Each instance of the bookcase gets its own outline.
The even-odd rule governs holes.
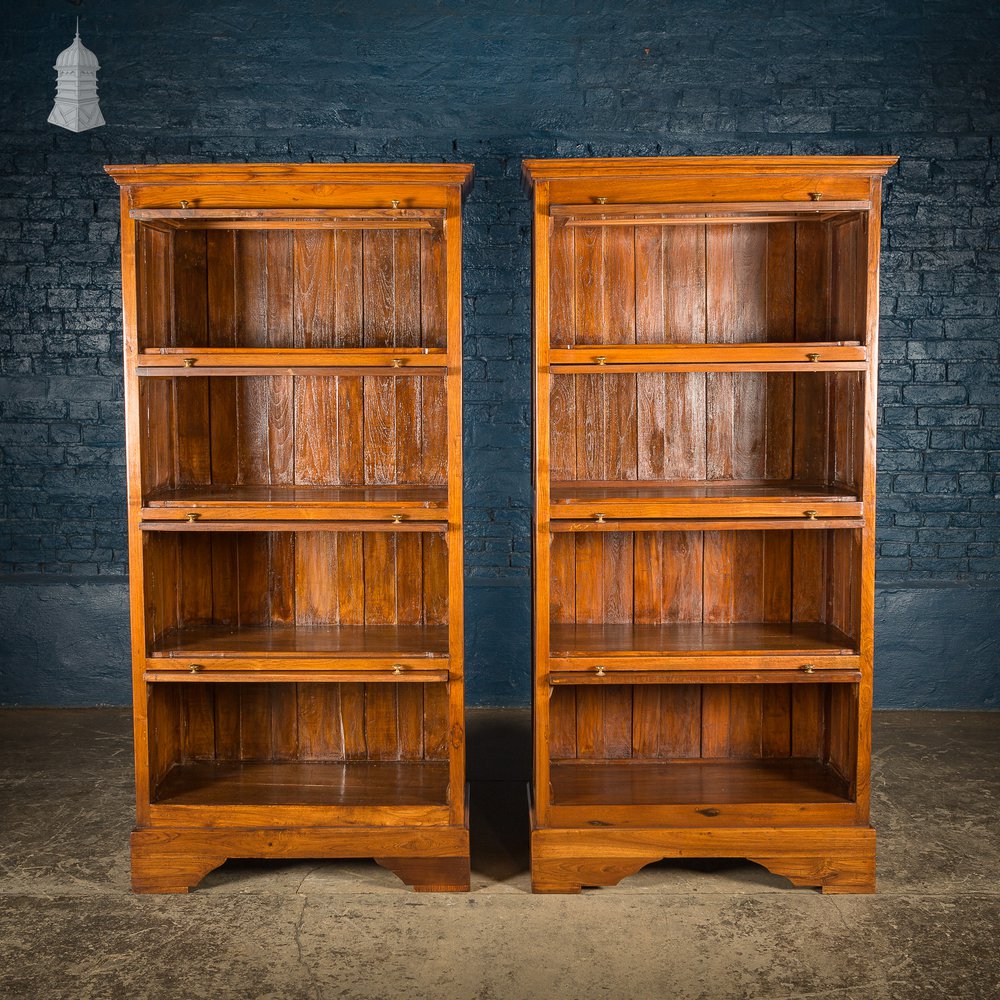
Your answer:
[[[228,858],[372,857],[419,891],[469,889],[463,706],[461,383],[461,208],[473,176],[469,165],[239,165],[108,166],[120,186],[137,825],[132,836],[132,884],[135,892],[185,892]]]
[[[786,156],[527,160],[523,180],[533,194],[534,474],[534,753],[531,854],[533,888],[539,892],[578,892],[584,886],[611,885],[662,857],[745,857],[797,883],[832,892],[873,892],[875,836],[869,824],[878,292],[881,180],[895,158]]]

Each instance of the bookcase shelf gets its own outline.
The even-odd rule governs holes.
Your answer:
[[[465,890],[469,884],[463,704],[461,402],[461,207],[473,171],[460,165],[173,166],[108,168],[121,186],[132,622],[136,734],[137,827],[131,842],[134,891],[185,892],[228,857],[373,856],[418,889]]]
[[[526,160],[523,176],[534,197],[534,321],[535,415],[533,887],[543,893],[610,884],[658,857],[742,854],[825,892],[874,890],[874,838],[868,824],[872,656],[875,408],[881,177],[895,160],[860,156]]]

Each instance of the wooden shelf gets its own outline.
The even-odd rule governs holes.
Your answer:
[[[447,762],[352,761],[348,762],[190,762],[174,765],[157,787],[152,801],[160,805],[283,806],[373,807],[378,806],[444,806],[448,803],[449,769]]]
[[[590,658],[611,656],[637,659],[654,657],[659,661],[697,657],[717,660],[721,657],[776,656],[791,658],[826,656],[855,657],[859,650],[848,636],[834,626],[820,623],[685,623],[659,624],[553,624],[550,629],[550,655],[552,659]]]
[[[552,762],[551,771],[552,799],[554,805],[602,806],[712,805],[746,803],[829,803],[850,801],[848,783],[831,767],[816,760],[800,758],[741,760],[712,760],[696,759],[656,762],[617,760]]]
[[[551,518],[593,518],[599,513],[612,518],[702,517],[767,516],[790,517],[808,517],[807,510],[819,517],[861,517],[863,506],[855,490],[840,485],[804,484],[792,481],[718,481],[707,482],[560,482],[551,484]]]
[[[333,519],[308,518],[299,516],[285,519],[272,517],[244,518],[239,511],[234,516],[200,519],[165,518],[139,521],[138,529],[149,532],[307,532],[324,531],[328,532],[433,533],[446,533],[448,526],[446,521],[417,519],[396,521],[384,514],[385,520],[374,519],[369,511],[362,519],[345,517],[344,512],[336,512]]]
[[[771,371],[864,371],[867,367],[867,348],[856,341],[712,343],[697,342],[685,343],[599,344],[553,345],[548,352],[552,375],[567,374],[612,374],[666,371],[682,372]]]
[[[759,667],[748,668],[745,660],[738,668],[718,670],[702,666],[692,669],[676,669],[671,666],[667,669],[647,668],[636,662],[614,665],[600,664],[602,672],[598,674],[595,667],[569,670],[552,670],[549,674],[549,682],[553,687],[593,685],[627,685],[780,684],[859,683],[862,678],[861,670],[822,665],[818,669],[813,662],[811,672],[806,673],[799,669],[783,668],[772,663]],[[748,658],[752,664],[760,663],[760,658]]]
[[[779,516],[719,515],[652,517],[640,518],[631,513],[621,517],[606,517],[600,520],[593,514],[589,520],[553,517],[549,524],[549,530],[553,533],[595,532],[725,531],[789,531],[863,528],[865,523],[861,516],[813,517],[802,514],[791,516],[785,512]]]
[[[410,347],[386,348],[213,348],[199,347],[164,347],[147,349],[138,355],[136,362],[138,374],[142,376],[187,377],[252,374],[385,375],[443,375],[447,370],[447,351],[443,348],[414,348]]]
[[[740,216],[765,216],[769,222],[776,216],[782,217],[793,214],[801,221],[815,220],[830,213],[870,211],[870,201],[852,200],[826,201],[790,201],[759,201],[660,203],[568,204],[553,204],[548,211],[551,217],[572,220],[584,217],[598,225],[602,216],[621,221],[623,216],[653,216],[664,222],[690,222],[703,224],[708,220],[691,216],[712,216],[727,215],[724,221],[735,223],[750,221]]]
[[[407,208],[308,209],[159,208],[155,209],[134,209],[129,212],[130,218],[156,228],[171,230],[198,229],[260,229],[267,230],[290,229],[367,229],[371,230],[428,229],[443,222],[444,212],[440,209]]]
[[[344,518],[350,520],[389,520],[397,512],[403,514],[405,520],[439,520],[446,515],[448,505],[447,486],[217,486],[166,488],[150,491],[145,498],[141,512],[144,519],[186,521],[190,513],[198,514],[197,520],[223,519],[316,520]]]
[[[240,627],[205,625],[170,630],[154,643],[150,654],[152,658],[183,658],[328,659],[341,657],[350,659],[423,658],[447,658],[449,651],[447,625],[324,625],[310,626]]]

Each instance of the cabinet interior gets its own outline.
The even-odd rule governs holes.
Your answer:
[[[149,684],[150,772],[154,802],[173,805],[247,805],[411,806],[446,805],[448,800],[448,698],[445,684],[304,682],[300,683],[205,683]]]
[[[861,494],[864,380],[862,372],[660,372],[556,375],[551,378],[550,455],[553,500],[580,495],[589,486],[650,488],[660,493],[699,486],[724,496],[745,485],[769,486],[780,493],[818,487],[821,493]]]
[[[140,352],[164,347],[279,348],[445,347],[446,337],[446,289],[443,228],[440,224],[421,230],[363,229],[164,229],[140,223],[137,234],[139,323],[138,344]]]
[[[867,212],[841,212],[828,219],[757,223],[741,222],[735,212],[730,223],[668,225],[553,225],[551,236],[550,265],[550,341],[552,346],[689,343],[866,342]]]
[[[168,498],[177,491],[194,497],[208,489],[231,492],[235,498],[253,487],[298,488],[406,486],[415,494],[425,487],[444,487],[447,481],[447,392],[445,375],[298,375],[284,374],[145,377],[139,383],[140,448],[144,499]]]
[[[857,684],[809,684],[659,684],[562,687],[553,690],[550,705],[550,762],[554,805],[636,805],[710,803],[850,801],[856,784],[854,729],[857,721]]]
[[[279,650],[289,655],[336,654],[352,643],[359,654],[390,655],[394,652],[422,654],[447,652],[448,625],[448,550],[443,534],[435,532],[321,531],[150,531],[145,533],[143,557],[146,627],[149,655],[188,652],[193,654],[245,656]]]
[[[593,643],[592,632],[601,632],[605,648],[613,648],[618,633],[624,650],[637,641],[637,630],[622,626],[660,627],[653,645],[672,650],[682,649],[692,623],[699,625],[698,644],[714,629],[720,634],[719,647],[722,651],[731,632],[735,648],[754,651],[754,631],[725,632],[730,625],[780,625],[797,638],[804,652],[839,644],[856,650],[860,627],[860,578],[861,534],[859,529],[817,529],[813,530],[589,531],[559,533],[552,535],[550,613],[553,651],[567,652],[566,643]],[[774,642],[773,630],[759,628],[761,643]]]

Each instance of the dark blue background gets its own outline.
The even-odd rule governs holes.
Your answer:
[[[522,156],[784,153],[897,154],[903,159],[887,185],[883,263],[877,701],[882,706],[998,706],[1000,570],[1000,367],[998,363],[1000,5],[966,0],[599,2],[532,0],[457,3],[326,3],[310,0],[50,2],[9,4],[1,40],[0,191],[0,432],[3,520],[0,530],[0,703],[79,704],[128,701],[123,449],[116,188],[100,169],[108,162],[410,160],[475,162],[478,182],[467,206],[465,263],[468,691],[471,704],[524,705],[529,691],[529,205],[518,180]],[[45,124],[54,91],[53,61],[70,40],[79,13],[83,40],[98,55],[105,128],[77,135]]]

